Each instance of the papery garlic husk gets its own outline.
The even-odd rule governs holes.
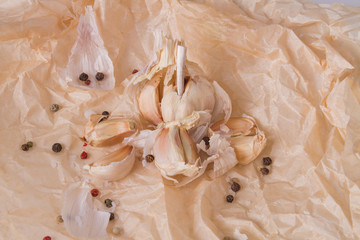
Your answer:
[[[121,179],[125,177],[129,174],[133,167],[135,160],[135,151],[133,147],[128,145],[124,145],[119,149],[107,155],[101,159],[95,162],[90,165],[89,173],[94,176],[103,180],[115,181]]]
[[[225,123],[222,121],[216,123],[210,128],[214,131],[219,131],[223,134],[230,135],[230,143],[234,150],[239,163],[245,165],[252,161],[258,156],[265,146],[266,142],[265,136],[263,132],[259,130],[255,122],[252,118],[248,117],[239,117],[235,118],[231,118]]]
[[[164,88],[163,97],[161,101],[161,110],[163,119],[165,122],[174,121],[185,118],[190,115],[195,111],[206,111],[211,114],[215,106],[214,89],[212,85],[206,78],[196,76],[191,78],[185,83],[185,87],[183,95],[179,96],[177,92],[174,79],[164,83]]]
[[[96,23],[95,13],[91,5],[85,8],[85,14],[81,16],[77,27],[78,35],[76,42],[71,50],[71,54],[66,69],[66,82],[71,86],[82,89],[103,90],[110,90],[114,88],[115,84],[114,69],[113,64],[104,45],[103,39],[102,39]],[[87,74],[91,83],[87,85],[79,79],[79,75],[83,72]],[[95,76],[97,72],[103,73],[105,77],[102,81],[97,81]]]
[[[154,143],[153,150],[155,158],[155,163],[162,173],[164,177],[174,176],[176,175],[193,176],[197,174],[199,170],[199,163],[200,159],[197,151],[196,146],[192,140],[186,129],[179,127],[175,126],[171,126],[168,128],[163,128],[158,134],[156,138]]]
[[[63,208],[62,206],[61,214],[64,221],[64,225],[68,233],[72,236],[78,238],[101,239],[107,238],[107,234],[106,229],[108,225],[109,221],[110,213],[97,210],[93,202],[94,200],[90,193],[91,188],[87,186],[83,186],[79,183],[76,183],[69,186],[69,188],[65,190]]]
[[[142,89],[139,96],[138,101],[139,109],[142,114],[145,118],[147,120],[152,123],[152,124],[157,125],[163,121],[161,114],[160,101],[160,87],[162,83],[163,79],[163,75],[160,71],[160,73],[156,74],[152,79],[148,81]]]
[[[92,114],[89,121],[85,127],[85,134],[84,139],[92,146],[98,147],[102,147],[111,146],[122,142],[123,139],[130,136],[136,132],[136,126],[134,121],[130,119],[118,117],[115,116],[108,119],[104,119],[104,116],[100,115]]]

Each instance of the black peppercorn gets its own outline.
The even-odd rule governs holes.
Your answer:
[[[23,151],[28,151],[29,150],[29,146],[27,144],[23,144],[22,143],[21,148]]]
[[[263,165],[268,166],[272,164],[272,159],[269,157],[264,157],[263,160]]]
[[[260,171],[263,175],[268,175],[269,173],[269,169],[265,168],[261,168]]]
[[[230,203],[233,202],[234,198],[232,195],[227,195],[226,197],[226,201]]]
[[[148,156],[147,154],[145,158],[146,162],[150,163],[154,161],[154,156],[152,154],[148,154]]]
[[[204,143],[205,141],[205,145],[207,145],[207,147],[210,143],[210,138],[206,136],[204,137],[203,138]]]
[[[30,148],[33,147],[33,142],[29,141],[25,144]]]
[[[110,220],[111,221],[115,219],[115,217],[114,213],[110,213],[109,221]]]
[[[55,152],[60,152],[62,149],[62,145],[59,143],[55,143],[54,145],[53,143],[52,150]]]
[[[60,108],[61,107],[57,104],[52,104],[50,110],[53,112],[57,112]]]
[[[233,181],[231,187],[232,191],[236,192],[240,190],[241,188],[241,187],[237,182]]]
[[[104,79],[104,74],[100,72],[97,72],[95,77],[96,77],[97,80],[100,81]]]
[[[111,208],[112,206],[112,200],[110,199],[105,199],[105,201],[104,202],[107,208]]]
[[[88,75],[85,73],[81,73],[79,77],[79,80],[84,81],[88,80]]]
[[[109,116],[110,115],[108,111],[104,111],[103,110],[102,115],[107,116]]]

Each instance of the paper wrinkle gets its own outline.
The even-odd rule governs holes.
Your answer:
[[[245,234],[248,239],[302,239],[351,240],[360,238],[360,154],[360,93],[359,8],[340,5],[325,6],[302,0],[227,1],[201,0],[193,1],[153,0],[125,2],[93,1],[96,20],[106,48],[114,66],[115,88],[110,91],[90,91],[65,88],[61,81],[76,38],[79,19],[89,1],[25,1],[17,0],[0,2],[0,53],[0,135],[0,217],[0,226],[8,226],[0,230],[0,239],[41,239],[46,235],[65,240],[73,239],[66,231],[64,225],[55,223],[63,202],[63,192],[70,183],[87,180],[101,191],[101,199],[108,197],[119,201],[115,208],[116,222],[124,231],[116,239],[221,239],[226,236],[239,240]],[[253,117],[268,139],[264,152],[251,164],[235,167],[222,177],[212,179],[206,174],[181,188],[176,188],[164,180],[153,164],[146,168],[137,159],[131,173],[120,181],[106,182],[91,178],[82,167],[108,154],[89,146],[83,147],[80,138],[87,120],[83,113],[89,109],[99,114],[105,110],[115,115],[127,112],[140,112],[123,95],[123,78],[131,79],[133,69],[141,70],[154,56],[153,49],[157,42],[155,32],[177,39],[183,39],[186,45],[188,60],[195,63],[186,65],[190,73],[198,74],[218,83],[229,95],[232,103],[232,116],[239,116],[243,113]],[[230,189],[226,177],[237,177],[242,188],[231,205],[224,200]],[[273,160],[269,176],[261,176],[258,171],[264,156],[270,156]],[[19,151],[20,145],[30,140],[34,141],[34,147],[27,152]],[[64,145],[61,153],[53,153],[50,148],[55,141]],[[89,153],[89,159],[85,161],[78,158],[83,149]],[[55,114],[49,110],[54,102],[62,107]],[[140,130],[144,130],[147,123],[139,121]],[[115,239],[109,226],[107,230],[110,239]],[[138,139],[138,146],[144,146],[144,139]]]

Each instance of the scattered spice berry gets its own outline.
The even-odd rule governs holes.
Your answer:
[[[54,145],[53,143],[52,150],[55,152],[60,152],[62,149],[62,145],[59,143],[55,143]]]
[[[29,141],[25,144],[30,148],[33,147],[33,142]]]
[[[136,69],[134,69],[132,73],[133,74],[137,73],[139,71]]]
[[[206,146],[208,146],[210,143],[210,138],[206,136],[204,138],[203,136],[203,141],[204,141]]]
[[[241,187],[237,182],[233,181],[231,186],[231,190],[235,192],[239,191],[241,188]]]
[[[263,165],[268,166],[272,164],[272,159],[269,157],[264,157],[263,160]]]
[[[22,143],[21,148],[23,151],[28,151],[29,150],[29,146],[27,144],[23,144]]]
[[[79,77],[79,80],[84,81],[88,80],[88,75],[85,73],[81,73]]]
[[[57,112],[60,108],[61,107],[57,104],[52,104],[50,108],[51,111],[53,112]]]
[[[113,233],[113,234],[117,235],[121,233],[121,229],[118,227],[114,227],[112,231]]]
[[[154,161],[154,156],[152,154],[148,154],[148,156],[147,154],[145,158],[146,162],[150,163]]]
[[[90,85],[91,81],[92,80],[86,80],[85,83],[86,85]]]
[[[99,194],[99,190],[97,189],[93,189],[91,190],[91,194],[93,197],[97,197]]]
[[[50,236],[46,236],[42,239],[45,240],[51,240],[51,237]]]
[[[64,222],[64,221],[61,215],[60,214],[57,218],[57,222],[61,223]]]
[[[110,199],[105,199],[105,201],[104,202],[107,208],[111,208],[112,206],[112,200]]]
[[[230,203],[233,202],[234,198],[232,195],[227,195],[226,197],[226,201]]]
[[[96,76],[96,80],[100,81],[104,79],[104,74],[100,72],[97,72],[95,78]]]
[[[88,155],[85,151],[83,151],[80,156],[81,159],[87,159]]]
[[[261,168],[260,171],[263,175],[268,175],[269,173],[269,169],[268,169],[264,167],[265,168]]]
[[[87,145],[87,143],[84,143],[83,146],[86,147]]]
[[[114,213],[110,213],[109,221],[111,221],[115,219],[115,217]]]
[[[102,115],[107,116],[109,116],[110,115],[108,111],[104,111],[103,110]]]

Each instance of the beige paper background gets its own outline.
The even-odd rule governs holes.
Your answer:
[[[360,88],[359,84],[360,40],[360,8],[335,5],[322,7],[306,1],[277,0],[189,1],[154,0],[140,1],[95,1],[94,6],[100,31],[115,68],[116,88],[112,91],[88,91],[66,88],[62,81],[64,68],[77,35],[76,28],[84,1],[6,0],[0,2],[0,215],[0,239],[40,239],[48,234],[56,240],[72,239],[56,220],[61,208],[63,191],[69,184],[88,178],[82,166],[105,154],[102,150],[86,147],[91,157],[85,161],[80,160],[79,155],[83,149],[80,139],[85,123],[84,111],[91,109],[99,113],[106,110],[114,114],[130,109],[124,109],[121,83],[134,69],[146,64],[153,55],[154,31],[161,30],[174,38],[183,39],[188,47],[188,59],[197,63],[208,78],[217,81],[229,94],[233,103],[233,117],[245,113],[254,117],[268,138],[268,145],[256,161],[246,166],[237,166],[223,177],[213,180],[205,176],[180,189],[164,185],[159,173],[154,167],[146,170],[138,161],[128,177],[116,183],[108,183],[92,180],[92,184],[101,190],[101,200],[109,197],[118,201],[116,211],[117,219],[109,224],[109,233],[115,224],[124,230],[121,236],[108,235],[110,239],[221,239],[225,236],[241,239],[240,232],[251,239],[360,239]],[[229,190],[225,177],[238,177],[242,188],[231,205],[223,199]],[[274,161],[270,175],[261,178],[257,170],[263,156],[271,156]],[[28,140],[34,141],[34,147],[28,152],[20,151],[20,145]],[[64,150],[56,155],[50,149],[54,142],[62,142]],[[55,113],[48,111],[52,103],[61,104],[61,110]]]

